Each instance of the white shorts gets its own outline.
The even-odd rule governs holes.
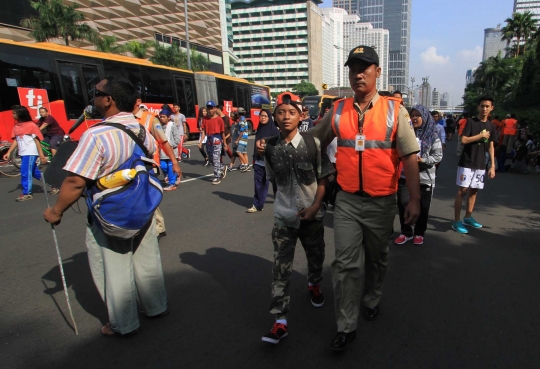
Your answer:
[[[486,170],[473,169],[461,167],[458,167],[457,175],[456,184],[461,187],[468,188],[483,189],[484,187],[485,174]]]

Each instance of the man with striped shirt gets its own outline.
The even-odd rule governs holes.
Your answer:
[[[155,217],[143,231],[132,240],[122,241],[110,238],[95,224],[86,225],[86,242],[90,267],[95,284],[107,306],[110,322],[101,328],[102,335],[127,334],[137,332],[139,327],[137,300],[143,313],[148,316],[158,316],[167,314],[167,299],[158,244]],[[116,128],[105,125],[92,127],[84,133],[75,151],[68,161],[64,169],[70,173],[64,181],[56,204],[44,212],[45,220],[53,224],[59,224],[64,212],[81,197],[86,187],[98,179],[112,173],[132,156],[136,143],[127,134]],[[131,112],[135,103],[137,91],[129,81],[121,78],[108,77],[95,86],[94,105],[107,122],[123,124],[133,131],[144,143],[151,155],[157,150],[156,141],[145,128],[140,125]]]

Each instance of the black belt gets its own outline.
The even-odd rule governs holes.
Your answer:
[[[369,194],[363,191],[358,191],[354,193],[356,195],[362,197],[374,197]]]

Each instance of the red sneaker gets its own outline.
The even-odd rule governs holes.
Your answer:
[[[416,245],[422,245],[423,243],[423,236],[414,236],[413,244]]]
[[[266,334],[262,337],[262,341],[268,342],[274,344],[278,344],[282,338],[288,336],[288,330],[287,325],[275,322],[270,332]]]
[[[413,239],[413,237],[408,237],[402,234],[399,237],[394,240],[394,243],[399,245],[404,244],[409,241]]]

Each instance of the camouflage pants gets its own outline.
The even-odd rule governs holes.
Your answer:
[[[222,174],[225,169],[224,165],[221,163],[222,143],[222,139],[220,135],[212,135],[207,138],[207,151],[208,157],[213,166],[214,170],[214,178],[221,178]]]
[[[322,272],[325,255],[324,228],[322,220],[313,220],[315,221],[302,222],[299,229],[274,225],[272,233],[272,239],[274,246],[274,258],[272,292],[272,298],[270,306],[270,313],[276,315],[276,319],[280,319],[285,318],[289,310],[290,298],[290,281],[292,272],[296,243],[299,238],[306,253],[306,257],[308,262],[308,281],[313,284],[318,284],[322,279]]]

